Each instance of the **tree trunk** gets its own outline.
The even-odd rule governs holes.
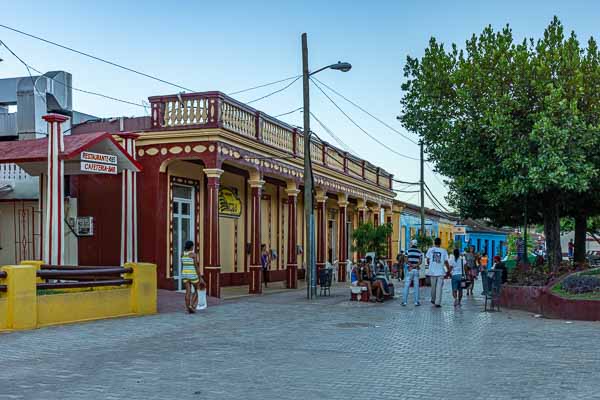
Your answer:
[[[586,247],[587,217],[584,215],[578,215],[575,217],[575,221],[574,260],[577,263],[581,263],[585,262],[586,254]]]
[[[557,271],[562,260],[562,254],[560,240],[560,224],[559,205],[551,195],[547,195],[544,202],[544,208],[543,212],[544,220],[544,230],[546,242],[546,255],[548,264],[553,271]]]

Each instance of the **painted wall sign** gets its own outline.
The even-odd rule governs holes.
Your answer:
[[[83,151],[81,154],[81,161],[94,162],[115,165],[117,164],[117,156],[108,154],[99,153]]]
[[[221,216],[238,218],[241,214],[241,201],[238,192],[237,188],[225,187],[221,187],[219,193],[219,213]]]
[[[81,171],[90,173],[113,174],[117,174],[117,166],[115,165],[104,164],[92,162],[88,162],[82,161],[80,167]]]

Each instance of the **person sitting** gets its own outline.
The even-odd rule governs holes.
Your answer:
[[[390,292],[389,285],[389,269],[385,263],[379,258],[377,258],[375,269],[374,277],[375,281],[380,283],[381,288],[383,296],[388,296]]]
[[[357,269],[356,273],[358,281],[356,286],[363,286],[367,287],[369,293],[372,293],[373,289],[371,279],[371,272],[367,263],[361,262]]]
[[[507,268],[505,264],[498,255],[493,257],[494,264],[492,270],[502,270],[501,279],[502,284],[506,283],[508,279],[508,273]]]

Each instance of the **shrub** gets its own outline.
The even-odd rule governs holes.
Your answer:
[[[573,275],[568,277],[563,281],[561,285],[564,290],[572,294],[578,294],[585,293],[596,292],[600,291],[600,279],[598,276],[590,275],[579,274],[577,275]]]

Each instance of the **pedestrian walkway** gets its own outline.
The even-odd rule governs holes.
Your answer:
[[[423,305],[402,307],[400,299],[381,304],[350,302],[347,284],[334,288],[332,296],[307,301],[302,290],[223,301],[220,305],[191,316],[183,312],[160,314],[148,317],[107,320],[0,335],[0,399],[275,399],[576,399],[600,399],[600,385],[593,374],[600,369],[600,356],[593,345],[600,340],[600,323],[572,322],[534,318],[531,314],[514,311],[483,313],[483,298],[467,299],[463,308],[453,308],[449,285],[445,284],[443,308],[435,309],[428,302],[429,288],[423,289]]]

